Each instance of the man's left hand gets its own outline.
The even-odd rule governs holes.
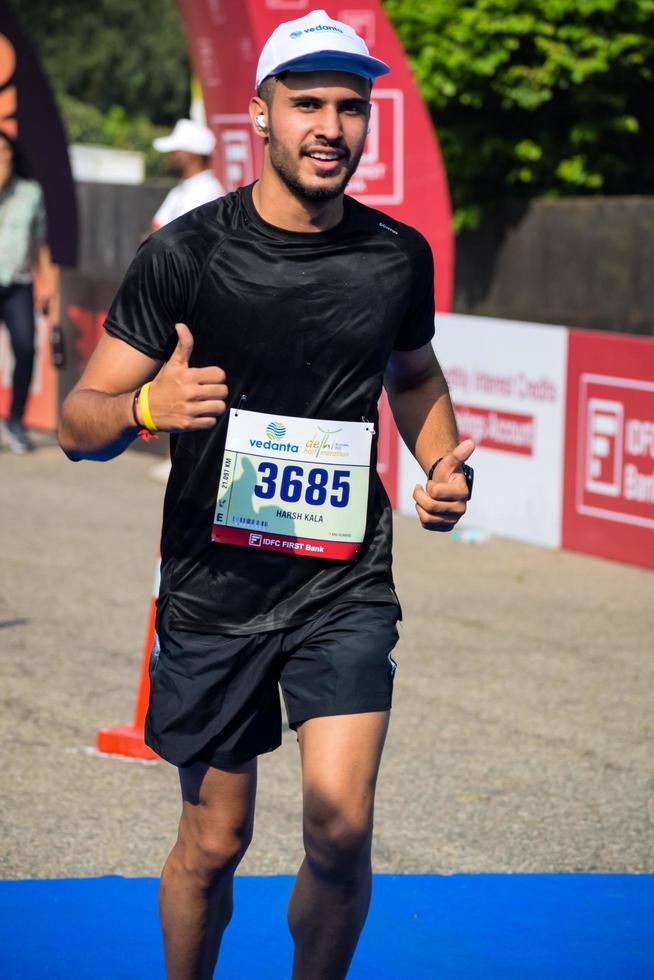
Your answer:
[[[468,460],[475,448],[475,443],[470,439],[466,439],[441,459],[432,476],[424,488],[418,484],[415,488],[413,495],[421,524],[425,530],[446,532],[451,530],[465,512],[469,496],[468,487],[462,469],[462,464]]]

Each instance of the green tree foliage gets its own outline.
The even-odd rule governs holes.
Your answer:
[[[98,143],[146,152],[148,174],[166,173],[163,158],[150,148],[152,139],[168,129],[177,118],[187,115],[190,102],[190,65],[185,35],[175,0],[61,0],[12,0],[15,15],[37,50],[62,112],[70,140]]]
[[[174,0],[68,0],[13,0],[16,15],[39,51],[54,89],[88,103],[105,112],[120,105],[128,116],[147,115],[154,123],[167,124],[175,121],[181,109],[186,112],[189,102],[189,59],[181,20]]]
[[[456,228],[475,227],[483,213],[504,198],[598,193],[623,194],[654,193],[654,86],[654,0],[382,0],[396,28],[435,122],[450,182]]]
[[[64,94],[58,97],[59,108],[66,128],[68,138],[71,143],[83,143],[98,144],[126,150],[135,150],[145,154],[146,173],[149,177],[170,175],[165,156],[153,149],[152,142],[154,138],[166,134],[170,128],[166,126],[156,126],[145,116],[129,117],[121,106],[114,106],[105,113],[88,103]]]

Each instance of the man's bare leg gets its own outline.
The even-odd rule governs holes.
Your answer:
[[[303,771],[304,827],[305,858],[297,876],[289,904],[289,926],[296,945],[292,980],[341,980],[345,977],[367,914],[371,890],[371,848],[375,786],[390,712],[370,713],[326,717],[307,720],[298,729]]]
[[[159,902],[168,980],[210,980],[213,974],[223,933],[231,917],[233,904],[233,875],[251,840],[256,789],[257,763],[255,759],[232,770],[215,769],[199,763],[179,770],[183,805],[177,841],[165,864],[160,881]]]

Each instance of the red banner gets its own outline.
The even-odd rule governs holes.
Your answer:
[[[476,406],[458,404],[454,405],[461,439],[472,438],[478,447],[529,456],[533,456],[536,426],[534,416],[530,414],[517,413]]]
[[[570,330],[569,341],[563,524],[562,546],[654,568],[654,340]]]

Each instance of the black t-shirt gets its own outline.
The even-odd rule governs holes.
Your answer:
[[[111,307],[104,329],[152,358],[167,360],[176,345],[175,322],[186,322],[195,338],[191,366],[219,365],[226,371],[230,406],[236,407],[245,394],[248,410],[297,417],[375,423],[385,367],[392,350],[414,350],[429,342],[434,332],[433,262],[429,245],[417,231],[346,196],[343,221],[326,233],[296,233],[269,225],[255,212],[251,185],[195,209],[156,232],[139,248]],[[171,436],[172,467],[164,503],[160,608],[167,603],[172,626],[197,632],[252,633],[296,625],[343,598],[374,602],[391,598],[391,507],[376,470],[376,439],[373,444],[366,536],[356,558],[346,562],[212,543],[211,536],[228,419],[227,412],[212,429]]]

